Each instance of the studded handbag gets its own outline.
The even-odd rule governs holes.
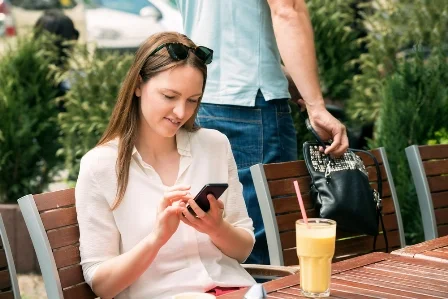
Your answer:
[[[318,149],[321,147],[325,148],[327,145],[321,139],[312,127],[308,119],[305,120],[307,127],[312,133],[318,142],[304,142],[303,147],[304,159],[311,178],[310,195],[321,218],[331,219],[336,221],[339,229],[349,232],[375,236],[374,241],[374,249],[379,232],[379,221],[381,223],[386,243],[386,250],[388,250],[387,238],[382,217],[382,206],[381,202],[382,190],[382,179],[378,161],[373,154],[367,151],[350,149],[339,158],[335,158],[325,154]],[[377,182],[378,190],[373,189],[370,185],[367,171],[362,159],[354,152],[361,152],[370,156],[374,161],[377,177]]]

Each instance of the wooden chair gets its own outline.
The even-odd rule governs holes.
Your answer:
[[[251,167],[251,172],[260,206],[266,233],[271,265],[287,266],[299,264],[296,252],[295,221],[301,218],[298,202],[292,181],[297,180],[301,190],[308,217],[318,217],[309,195],[311,179],[304,161],[294,161],[293,162],[266,164],[258,164]],[[389,251],[397,249],[405,246],[403,227],[397,198],[384,147],[372,151],[380,164],[383,182],[383,217],[388,239]],[[373,251],[373,237],[349,233],[338,230],[336,238],[336,249],[334,261],[340,260],[368,253]],[[365,154],[359,154],[366,166],[372,186],[376,188],[376,172],[373,159]],[[376,251],[385,251],[385,240],[380,234],[377,238]]]
[[[41,270],[48,298],[60,299],[64,298],[69,299],[85,299],[96,298],[96,296],[85,281],[82,272],[80,264],[79,241],[79,231],[76,214],[74,188],[60,191],[35,195],[27,195],[19,199],[18,202],[33,244]]]
[[[448,235],[448,145],[439,145],[421,146],[413,145],[405,149],[408,161],[412,174],[418,197],[424,230],[425,240],[430,240],[439,237]]]
[[[35,195],[29,195],[22,197],[18,201],[39,262],[48,298],[57,299],[88,299],[97,297],[85,281],[80,264],[79,239],[79,229],[76,214],[74,188],[65,190]],[[298,269],[287,267],[280,267],[260,265],[243,265],[249,273],[255,277],[263,279],[270,279],[295,273]]]
[[[0,275],[0,299],[17,299],[21,298],[19,288],[15,266],[10,246],[7,235],[2,216],[0,215]]]

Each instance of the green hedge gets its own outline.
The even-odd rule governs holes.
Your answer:
[[[100,138],[108,124],[111,112],[115,104],[121,83],[131,64],[133,59],[133,55],[114,52],[96,52],[92,55],[85,48],[79,47],[75,53],[70,72],[65,74],[72,83],[71,89],[63,98],[65,105],[67,111],[59,114],[59,123],[61,128],[62,134],[59,140],[63,147],[58,151],[58,155],[64,157],[65,163],[65,168],[69,170],[69,180],[72,181],[76,180],[79,170],[79,163],[81,158],[86,152],[94,147]]]
[[[14,202],[23,195],[42,192],[50,181],[52,176],[60,164],[55,154],[60,146],[57,141],[59,130],[57,123],[58,106],[55,100],[58,92],[54,64],[57,60],[57,51],[54,47],[52,38],[48,36],[42,36],[36,39],[28,36],[18,39],[17,44],[8,49],[0,59],[0,202]]]
[[[424,51],[428,53],[434,48],[439,48],[448,45],[448,37],[446,33],[448,26],[448,0],[424,0],[420,1],[408,0],[387,1],[381,0],[371,0],[366,4],[364,25],[368,32],[367,36],[359,40],[360,44],[365,42],[368,52],[359,56],[360,57],[354,61],[360,65],[361,74],[355,76],[353,82],[353,92],[348,104],[348,114],[355,120],[363,123],[375,121],[378,116],[379,110],[382,105],[382,90],[383,80],[396,69],[398,58],[411,54],[414,48],[418,46]]]
[[[355,6],[356,0],[308,0],[307,3],[314,32],[320,79],[321,79],[322,91],[325,98],[330,98],[334,100],[345,100],[350,97],[352,86],[352,79],[356,72],[356,66],[353,62],[361,53],[361,47],[358,41],[360,33],[357,24]]]
[[[396,71],[387,76],[381,89],[381,105],[375,131],[374,140],[369,144],[372,148],[384,146],[386,150],[390,164],[393,177],[396,187],[404,224],[407,243],[412,244],[423,240],[423,235],[418,202],[404,150],[408,146],[415,144],[427,144],[430,139],[434,139],[448,128],[448,68],[447,57],[440,51],[436,51],[428,59],[424,59],[422,52],[412,52],[409,58],[398,60]]]

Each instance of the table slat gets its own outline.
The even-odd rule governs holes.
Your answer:
[[[336,263],[332,265],[331,298],[348,299],[373,298],[390,298],[394,299],[413,298],[423,299],[448,298],[448,263],[414,258],[384,253],[372,253]],[[302,298],[300,291],[299,278],[300,272],[296,274],[265,283],[264,287],[268,293],[268,298]],[[220,299],[241,299],[248,290],[244,289],[220,297]],[[439,249],[438,253],[445,253],[446,249]],[[419,246],[429,246],[425,244]]]

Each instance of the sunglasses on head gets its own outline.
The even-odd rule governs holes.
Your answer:
[[[203,46],[193,47],[189,47],[181,43],[166,43],[161,45],[154,50],[147,56],[149,57],[153,55],[162,49],[166,48],[171,58],[178,61],[181,60],[185,60],[188,56],[191,50],[204,64],[208,64],[212,62],[213,56],[213,50]]]

